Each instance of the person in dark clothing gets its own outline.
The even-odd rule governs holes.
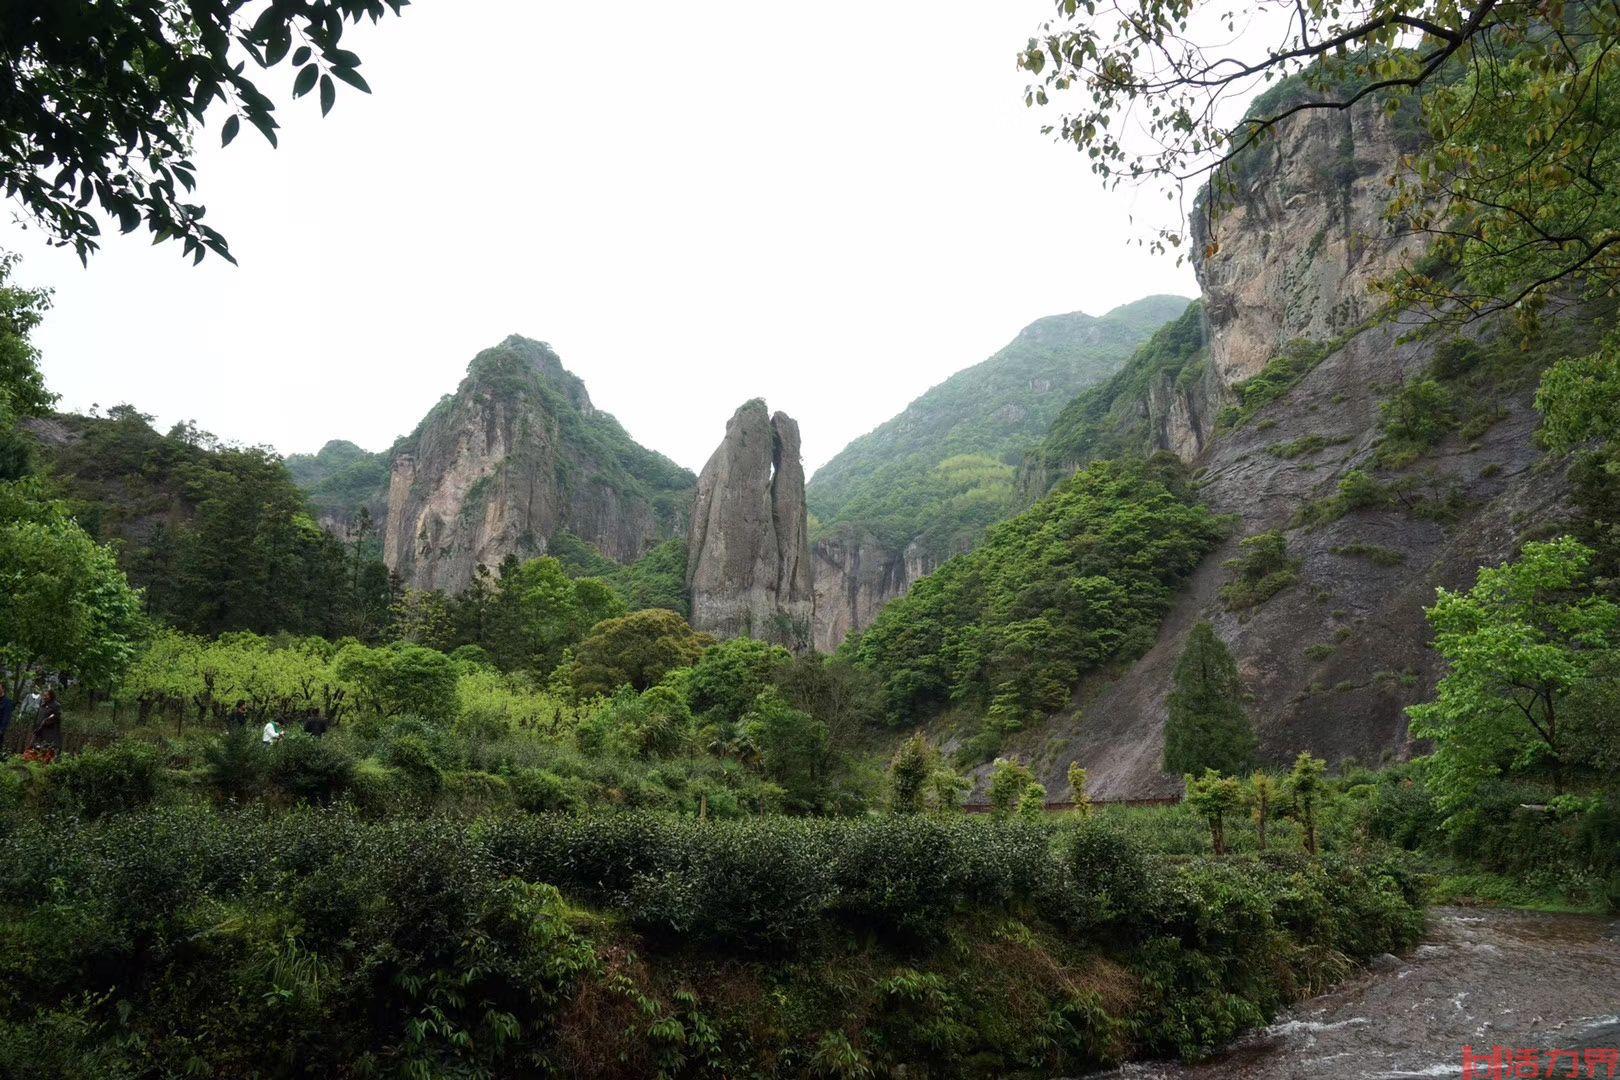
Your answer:
[[[330,726],[328,722],[318,710],[310,709],[307,714],[303,726],[304,732],[314,738],[322,738]]]
[[[245,730],[250,721],[246,700],[238,700],[233,709],[227,716],[228,727],[232,730]]]
[[[62,710],[55,690],[46,690],[42,696],[38,724],[34,734],[34,745],[60,753],[63,747]]]
[[[13,717],[14,707],[13,699],[9,695],[4,679],[0,677],[0,757],[5,755],[5,739]]]

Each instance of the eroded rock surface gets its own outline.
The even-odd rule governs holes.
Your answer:
[[[456,393],[443,399],[394,450],[383,536],[384,560],[410,587],[455,592],[468,585],[480,563],[493,569],[508,555],[528,558],[544,554],[549,539],[561,529],[580,537],[617,562],[633,562],[658,542],[684,532],[692,482],[690,473],[634,443],[612,417],[594,408],[582,382],[564,369],[557,355],[546,344],[515,336],[476,357]]]
[[[813,566],[810,553],[798,424],[781,412],[770,415],[763,400],[754,399],[741,406],[727,424],[726,436],[699,476],[688,548],[688,578],[694,628],[724,637],[745,635],[804,648],[809,645],[814,603]]]

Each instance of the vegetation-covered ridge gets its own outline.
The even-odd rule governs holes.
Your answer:
[[[1168,388],[1187,394],[1203,376],[1204,327],[1201,301],[1194,301],[1152,334],[1109,379],[1078,394],[1054,419],[1041,442],[1025,458],[1032,471],[1054,479],[1091,460],[1129,455],[1144,456],[1152,452],[1152,434],[1148,425],[1148,398],[1155,389]]]
[[[123,404],[100,416],[55,415],[30,422],[31,444],[50,490],[64,500],[66,510],[93,538],[114,545],[122,571],[143,591],[148,612],[175,627],[202,634],[241,630],[372,637],[386,625],[392,594],[372,523],[361,514],[336,534],[322,529],[282,461],[267,448],[234,446],[185,423],[161,434],[151,426],[152,417]]]
[[[932,554],[946,557],[962,549],[1018,506],[1013,476],[1025,449],[1042,435],[1073,394],[1113,373],[1140,342],[1185,306],[1185,298],[1154,295],[1094,317],[1079,312],[1040,319],[992,357],[949,378],[911,403],[900,415],[854,441],[815,473],[807,487],[807,499],[819,531],[841,526],[863,529],[897,552],[916,539]]]
[[[1191,498],[1180,463],[1161,454],[1148,461],[1097,462],[1081,470],[1019,516],[991,529],[977,549],[948,561],[884,610],[853,650],[883,681],[891,714],[898,722],[920,719],[954,702],[982,708],[986,723],[982,752],[994,748],[998,736],[1065,704],[1081,676],[1107,663],[1135,658],[1151,644],[1176,587],[1223,535],[1224,524]]]
[[[323,519],[349,521],[364,506],[374,521],[381,522],[386,517],[391,455],[385,452],[372,453],[347,440],[333,439],[314,454],[290,454],[283,459],[293,479],[304,492],[312,510]]]

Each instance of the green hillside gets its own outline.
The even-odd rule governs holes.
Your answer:
[[[1146,454],[1149,438],[1143,407],[1152,386],[1168,382],[1186,390],[1203,374],[1204,343],[1201,302],[1193,301],[1160,328],[1110,377],[1084,390],[1061,409],[1044,438],[1029,454],[1028,463],[1045,467],[1053,479],[1093,459]]]
[[[994,356],[953,376],[923,394],[897,416],[852,442],[813,476],[806,494],[820,534],[838,525],[860,526],[897,548],[919,538],[925,546],[945,555],[974,540],[989,525],[1006,517],[1016,506],[1015,470],[1026,448],[1041,439],[1066,404],[1085,388],[1111,376],[1154,331],[1186,309],[1186,298],[1158,295],[1121,306],[1098,318],[1078,312],[1037,319]]]
[[[316,454],[288,455],[284,460],[292,479],[305,491],[312,510],[321,515],[346,519],[364,505],[374,518],[380,518],[385,509],[389,476],[389,462],[387,453],[370,453],[348,440],[330,440]]]

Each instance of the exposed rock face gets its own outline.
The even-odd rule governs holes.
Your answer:
[[[936,568],[940,560],[914,543],[898,554],[858,527],[843,526],[818,541],[813,547],[815,604],[813,641],[817,651],[833,652],[849,634],[865,629],[887,603],[905,594],[915,582]]]
[[[593,408],[582,382],[566,371],[548,345],[515,336],[476,357],[455,395],[439,402],[412,435],[396,443],[389,482],[383,549],[385,562],[413,588],[456,591],[468,585],[480,563],[493,569],[509,554],[524,558],[540,555],[555,532],[567,529],[619,562],[632,562],[657,543],[684,531],[692,474],[635,444],[612,417]]]
[[[798,424],[781,412],[770,416],[763,400],[755,399],[741,406],[728,423],[725,437],[700,474],[691,521],[687,573],[694,627],[724,637],[746,635],[804,648],[809,644],[814,603],[813,566],[810,555]]]
[[[1359,326],[1373,314],[1378,303],[1368,284],[1393,270],[1418,249],[1415,237],[1394,235],[1382,214],[1389,180],[1404,149],[1394,121],[1371,102],[1365,109],[1305,111],[1282,123],[1275,138],[1255,148],[1240,189],[1212,222],[1203,204],[1192,218],[1193,259],[1202,290],[1208,356],[1203,378],[1190,390],[1156,386],[1148,401],[1155,446],[1192,461],[1205,447],[1214,417],[1230,399],[1233,385],[1258,374],[1286,343],[1298,339],[1329,341]]]

